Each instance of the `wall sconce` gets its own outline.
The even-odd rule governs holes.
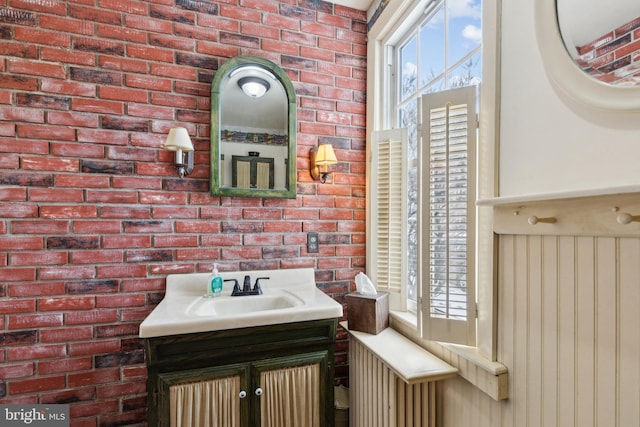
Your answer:
[[[253,76],[249,76],[238,79],[238,84],[244,93],[248,96],[254,98],[260,98],[269,90],[270,86],[269,82],[259,77]]]
[[[315,148],[310,149],[310,174],[314,180],[320,179],[321,183],[325,183],[329,174],[328,167],[330,165],[337,164],[338,162],[334,151],[332,145],[328,144],[322,144]]]
[[[171,128],[164,145],[164,148],[170,151],[175,151],[175,167],[181,179],[190,174],[193,169],[194,163],[194,148],[186,128],[181,127]]]

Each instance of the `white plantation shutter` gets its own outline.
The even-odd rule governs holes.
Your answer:
[[[406,277],[405,255],[407,238],[406,227],[407,183],[406,163],[407,153],[407,143],[406,132],[403,128],[394,130],[375,132],[372,138],[372,142],[375,147],[372,151],[372,160],[370,166],[370,198],[369,205],[372,224],[370,228],[372,245],[375,249],[370,254],[371,258],[369,273],[378,290],[391,292],[391,305],[396,307],[405,305],[404,301]]]
[[[465,87],[424,95],[422,101],[423,140],[421,147],[421,180],[419,191],[421,208],[419,281],[422,285],[421,311],[422,335],[427,339],[475,346],[476,305],[475,300],[475,151],[477,137],[475,87]]]

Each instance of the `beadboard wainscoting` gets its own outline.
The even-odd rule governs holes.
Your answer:
[[[580,427],[640,425],[640,236],[640,223],[618,224],[618,213],[627,212],[633,217],[639,212],[640,195],[631,194],[538,200],[533,203],[521,201],[495,206],[496,230],[500,230],[498,237],[498,359],[509,371],[509,399],[495,401],[461,378],[444,381],[438,385],[438,403],[442,426],[511,426]],[[555,218],[556,222],[540,222],[534,225],[527,220],[538,212],[538,218]]]

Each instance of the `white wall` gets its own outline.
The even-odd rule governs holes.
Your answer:
[[[640,184],[640,113],[624,113],[605,111],[574,101],[560,93],[554,88],[547,77],[536,39],[534,20],[534,0],[511,0],[502,2],[501,109],[500,152],[500,196],[509,196],[606,188]]]

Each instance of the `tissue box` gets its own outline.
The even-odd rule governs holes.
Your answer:
[[[365,295],[355,292],[346,294],[348,327],[352,330],[373,334],[377,334],[388,327],[388,323],[389,305],[387,292],[378,292],[377,295]]]

